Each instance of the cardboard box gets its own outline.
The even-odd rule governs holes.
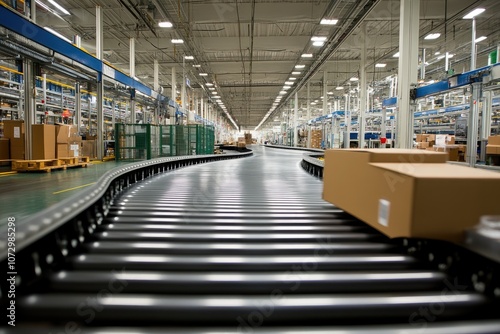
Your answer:
[[[410,237],[433,238],[461,242],[464,229],[476,224],[482,214],[500,214],[500,208],[495,191],[500,185],[500,174],[461,166],[445,164],[447,154],[421,150],[398,150],[388,149],[379,154],[368,152],[371,150],[326,150],[325,158],[323,198],[391,237]],[[450,193],[471,193],[467,205],[461,205]],[[392,156],[383,153],[393,151]]]
[[[482,215],[500,215],[500,209],[495,191],[500,185],[500,174],[493,172],[466,167],[446,164],[401,164],[373,163],[369,172],[373,182],[366,185],[364,190],[366,194],[356,212],[351,212],[354,216],[363,215],[363,220],[373,227],[392,238],[401,237],[412,237],[445,240],[459,243],[464,241],[464,231],[478,223]],[[464,193],[469,195],[467,205],[457,203],[456,198],[446,195]]]
[[[446,144],[449,145],[454,145],[455,143],[455,136],[453,135],[448,135],[445,140],[446,140]]]
[[[83,140],[82,143],[82,156],[87,156],[91,158],[95,158],[96,156],[96,141],[94,140]]]
[[[56,125],[34,124],[32,126],[32,160],[56,159]]]
[[[56,134],[56,142],[59,143],[68,143],[70,136],[70,130],[71,126],[70,125],[62,124],[56,124],[55,128]]]
[[[8,138],[0,138],[0,160],[6,160],[10,159],[10,139]]]
[[[73,143],[69,145],[69,150],[68,157],[79,157],[80,155],[80,143]]]
[[[24,120],[4,120],[4,138],[8,138],[10,141],[10,158],[16,160],[25,160],[25,129]]]
[[[498,136],[489,136],[488,139],[488,145],[492,145],[499,146],[500,144],[500,135]]]
[[[428,140],[426,139],[430,136],[426,134],[417,134],[416,137],[416,142],[424,142]]]
[[[429,147],[429,143],[427,142],[418,142],[417,144],[417,148],[420,149],[425,149]]]
[[[435,146],[433,147],[434,151],[439,152],[447,152],[449,155],[449,161],[459,161],[459,145],[446,145],[442,146]]]
[[[436,135],[434,134],[431,134],[427,135],[426,141],[429,142],[435,141],[436,139]]]
[[[371,170],[370,163],[411,163],[415,164],[424,163],[445,163],[449,156],[445,153],[440,153],[423,150],[385,149],[330,149],[325,151],[325,162],[323,177],[324,188],[323,189],[323,199],[335,205],[352,214],[362,209],[365,204],[363,199],[371,197],[367,188],[371,187],[372,181],[371,177],[368,172]],[[367,209],[369,213],[377,209],[377,205]],[[356,216],[363,220],[368,217],[361,214]]]
[[[56,146],[56,158],[65,158],[69,157],[69,144],[61,143],[57,143]]]
[[[486,154],[491,155],[500,155],[500,145],[492,145],[488,144],[486,147]]]

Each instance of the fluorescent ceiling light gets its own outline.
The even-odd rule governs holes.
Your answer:
[[[214,96],[212,97],[218,99],[222,98],[218,95],[216,95]]]
[[[378,63],[374,66],[378,68],[382,68],[386,67],[387,64],[383,63]]]
[[[311,36],[311,41],[315,42],[318,41],[323,42],[327,40],[327,37],[325,36],[313,36],[312,38]]]
[[[295,83],[291,81],[287,81],[286,80],[285,85],[292,85]]]
[[[280,91],[279,94],[283,95],[287,93],[286,91]]]
[[[208,76],[208,74],[206,73],[199,73],[200,76]]]
[[[176,44],[181,44],[185,42],[181,39],[171,39],[171,43]]]
[[[282,89],[287,90],[291,88],[291,86],[287,85],[286,85],[282,87],[284,88]]]
[[[295,68],[300,69],[305,68],[305,65],[295,65]]]
[[[173,27],[173,24],[171,22],[167,21],[162,21],[158,23],[158,26],[162,28],[169,28]]]
[[[434,55],[438,55],[442,54],[438,51],[434,53]]]
[[[206,86],[210,87],[213,86],[213,83],[206,83]]]
[[[482,37],[478,37],[475,41],[477,43],[478,43],[487,39],[487,37],[485,36],[480,36]]]
[[[313,46],[316,46],[320,47],[324,45],[324,42],[320,41],[315,41],[317,42],[313,42]]]
[[[63,13],[67,15],[70,15],[70,12],[68,11],[63,7],[59,4],[53,0],[50,0],[48,1]]]
[[[463,19],[471,19],[480,14],[484,12],[486,10],[483,8],[478,8],[468,13],[465,17],[464,15]]]
[[[445,57],[445,55],[442,55],[437,58],[438,60],[446,58]]]
[[[334,92],[330,91],[326,93],[329,95],[333,95],[333,93]]]
[[[441,34],[439,33],[432,33],[430,34],[429,34],[423,39],[428,40],[433,40],[439,38]]]
[[[325,18],[320,21],[320,24],[325,25],[334,25],[338,23],[338,19],[325,19]]]
[[[359,78],[355,77],[350,78],[350,81],[359,81]]]
[[[44,27],[44,29],[50,32],[60,38],[68,42],[68,43],[72,43],[72,41],[56,31],[48,27]]]
[[[294,75],[299,75],[302,73],[299,71],[295,71],[290,74]]]
[[[300,56],[303,58],[312,58],[313,56],[314,55],[309,53],[305,53]]]
[[[448,59],[455,57],[454,56],[454,54],[449,54],[447,55]]]
[[[215,91],[212,91],[213,96],[214,95],[219,94]],[[216,89],[214,88],[209,88],[214,90]]]
[[[184,56],[184,59],[189,60],[194,60],[194,56]]]
[[[210,86],[209,90],[213,91],[217,89],[213,87],[211,87]]]
[[[297,79],[298,78],[292,77],[291,77],[287,80],[292,81],[293,81]]]
[[[309,103],[312,105],[316,105],[318,103],[314,102]]]
[[[334,89],[338,90],[342,90],[345,88],[342,86],[338,86]]]
[[[202,67],[201,66],[200,64],[193,64],[193,67],[198,68]]]
[[[398,58],[400,55],[400,53],[398,52],[394,54],[393,57]]]

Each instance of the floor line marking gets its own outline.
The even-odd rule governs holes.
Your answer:
[[[53,193],[53,194],[57,194],[66,192],[74,190],[85,187],[95,184],[97,182],[93,182],[88,184],[87,184],[70,188],[67,189],[54,192]]]

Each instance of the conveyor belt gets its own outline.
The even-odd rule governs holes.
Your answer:
[[[299,165],[303,153],[256,147],[254,157],[193,166],[159,175],[135,184],[115,200],[104,222],[84,246],[81,254],[69,257],[61,268],[45,276],[31,293],[17,298],[17,326],[36,326],[25,330],[30,333],[41,333],[51,327],[64,329],[70,320],[79,328],[91,326],[81,333],[294,333],[420,333],[425,329],[426,333],[500,333],[499,300],[461,284],[457,278],[406,252],[400,246],[366,225],[321,200],[322,182],[306,173]],[[132,327],[126,330],[115,326]]]

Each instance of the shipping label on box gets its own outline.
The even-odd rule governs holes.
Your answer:
[[[20,132],[20,127],[14,127],[13,130],[14,138],[20,138],[21,130]]]

